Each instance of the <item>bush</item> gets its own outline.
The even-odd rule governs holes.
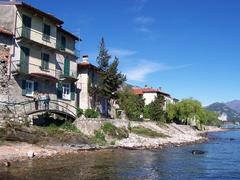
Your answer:
[[[77,108],[77,117],[81,117],[82,116],[84,112],[83,109],[79,108]]]
[[[126,88],[125,90],[119,93],[119,101],[118,101],[120,108],[124,110],[129,120],[133,120],[135,121],[140,120],[140,116],[143,112],[144,106],[144,102],[143,98],[139,96],[134,94],[131,89]]]
[[[87,118],[97,118],[99,115],[99,113],[93,109],[86,109],[84,113],[84,116]]]
[[[104,133],[99,130],[100,131],[95,131],[95,135],[92,137],[91,138],[91,143],[101,145],[106,145],[107,142],[106,141]]]
[[[143,115],[144,119],[150,119],[149,106],[147,104],[144,108]]]
[[[154,121],[166,122],[166,120],[165,113],[163,109],[165,102],[164,97],[159,95],[158,95],[155,100],[148,105],[149,111],[149,115],[151,120]]]

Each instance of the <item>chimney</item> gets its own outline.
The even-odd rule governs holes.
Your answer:
[[[82,62],[85,63],[89,63],[88,59],[88,55],[83,55],[82,58]]]

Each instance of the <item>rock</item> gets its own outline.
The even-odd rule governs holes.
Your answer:
[[[11,163],[7,161],[3,162],[3,165],[6,167],[10,167],[11,165]]]
[[[200,155],[205,154],[205,152],[201,150],[192,150],[192,154],[195,155]]]
[[[29,158],[33,158],[35,155],[36,154],[32,151],[29,151],[28,150],[27,155]]]

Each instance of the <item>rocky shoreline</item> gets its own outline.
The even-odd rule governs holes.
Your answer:
[[[162,127],[156,126],[150,123],[145,123],[140,125],[147,127],[151,126],[151,128],[157,131],[163,132],[170,136],[171,133],[171,137],[163,138],[153,138],[145,137],[130,133],[129,137],[125,139],[117,141],[115,145],[102,146],[85,144],[69,144],[47,145],[37,145],[21,142],[7,142],[3,143],[0,147],[0,160],[2,166],[10,166],[11,163],[43,158],[50,158],[54,156],[63,156],[69,154],[80,153],[80,152],[105,150],[122,149],[132,150],[147,149],[161,149],[165,148],[176,147],[204,142],[208,140],[207,135],[208,132],[217,131],[223,131],[223,129],[212,127],[207,127],[207,131],[200,131],[192,129],[190,126],[179,125],[173,124],[166,127]]]

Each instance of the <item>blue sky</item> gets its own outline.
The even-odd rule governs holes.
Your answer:
[[[27,2],[45,11],[55,15],[65,21],[64,27],[75,34],[80,35],[83,40],[78,47],[82,54],[88,54],[91,62],[95,64],[100,38],[104,37],[107,47],[112,55],[117,55],[120,59],[120,70],[127,74],[128,82],[140,86],[148,85],[154,87],[161,87],[164,91],[168,92],[173,96],[180,99],[185,98],[192,97],[199,100],[205,105],[218,101],[219,102],[229,101],[235,99],[240,99],[240,87],[239,83],[240,77],[240,0],[100,0],[46,0],[42,1],[36,0],[27,0]]]

